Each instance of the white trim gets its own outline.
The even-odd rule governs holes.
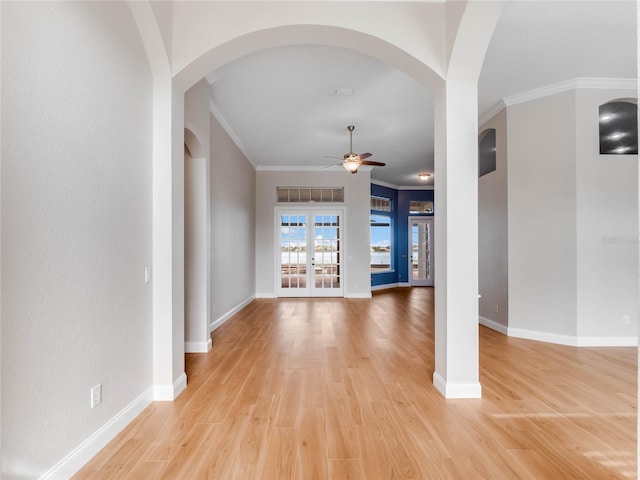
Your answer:
[[[355,298],[368,299],[372,298],[372,296],[370,292],[366,292],[364,293],[349,293],[344,295],[344,298]]]
[[[382,284],[374,286],[371,286],[371,291],[376,291],[390,289],[399,287],[399,285],[396,281],[395,283]]]
[[[404,288],[411,287],[411,284],[407,282],[397,282],[395,283],[383,284],[371,287],[371,291],[375,291],[388,289],[395,288]],[[357,297],[352,297],[355,298]]]
[[[507,107],[505,103],[502,99],[499,102],[486,112],[483,116],[479,118],[478,123],[479,129],[485,125],[488,122],[495,116]]]
[[[279,172],[284,171],[284,172],[307,171],[316,172],[323,171],[335,173],[345,173],[345,169],[340,165],[333,165],[329,167],[322,165],[311,166],[307,165],[258,165],[256,168],[257,171],[275,171]],[[372,168],[373,167],[362,166],[358,168],[364,170],[366,168]],[[334,166],[336,170],[332,170]]]
[[[186,388],[187,384],[187,377],[185,372],[171,385],[154,385],[153,390],[153,401],[172,401],[176,399]]]
[[[234,131],[223,116],[217,106],[211,98],[209,104],[209,112],[213,115],[223,128],[232,140],[237,147],[255,169],[257,165],[249,155],[246,149]]]
[[[225,323],[233,316],[254,300],[257,296],[251,296],[243,301],[235,307],[230,310],[226,313],[211,323],[209,327],[209,331],[211,332],[218,328]],[[267,297],[270,298],[275,298],[273,297]]]
[[[498,332],[504,335],[508,335],[508,327],[501,324],[493,320],[489,319],[485,317],[479,316],[479,324]]]
[[[271,299],[278,298],[276,294],[274,293],[256,293],[255,298],[260,299]]]
[[[508,335],[512,337],[570,346],[577,347],[634,347],[638,346],[638,336],[628,337],[599,337],[577,336],[559,334],[509,327],[508,330]]]
[[[185,342],[185,353],[207,353],[211,350],[212,346],[212,340],[210,339],[206,342]]]
[[[388,188],[396,189],[396,190],[400,187],[397,185],[393,184],[379,180],[371,179],[369,183]]]
[[[482,394],[480,382],[462,383],[455,383],[449,382],[448,384],[438,372],[434,372],[433,377],[433,384],[443,395],[446,399],[470,399],[481,398]]]
[[[423,190],[428,191],[433,191],[434,189],[434,185],[417,185],[415,186],[399,186],[398,185],[397,190],[401,191],[414,190],[419,191]]]
[[[572,90],[579,89],[604,89],[637,90],[637,83],[636,79],[615,78],[577,78],[541,87],[503,98],[503,101],[506,106],[514,105]]]
[[[380,186],[397,190],[434,190],[434,185],[427,185],[405,186],[401,186],[375,179],[371,179],[370,183]]]
[[[575,336],[538,331],[524,329],[511,327],[508,327],[508,336],[512,337],[545,342],[569,346],[577,346],[577,341]]]
[[[577,339],[577,346],[580,347],[638,347],[638,337],[589,337],[579,336]]]
[[[90,460],[137,417],[149,405],[153,402],[153,389],[149,388],[139,396],[99,429],[90,436],[41,477],[40,480],[49,480],[70,478],[74,475]]]

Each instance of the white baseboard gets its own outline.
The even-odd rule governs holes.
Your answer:
[[[66,479],[70,478],[74,475],[105,446],[137,417],[153,400],[153,388],[149,388],[103,426],[83,442],[41,477],[40,480],[49,480]]]
[[[371,287],[371,291],[375,291],[379,290],[395,288],[404,288],[411,287],[411,284],[408,282],[399,282],[395,283],[392,283],[373,286]]]
[[[234,315],[258,297],[256,296],[251,296],[243,301],[238,305],[230,310],[222,316],[217,319],[211,323],[209,327],[209,331],[211,332],[218,328],[231,318]],[[265,296],[260,298],[266,298]]]
[[[575,336],[560,334],[538,331],[509,327],[508,330],[508,336],[519,338],[539,341],[569,346],[577,346],[577,340]]]
[[[508,327],[501,324],[485,317],[479,316],[479,324],[498,332],[504,335],[508,335]]]
[[[368,299],[372,298],[371,292],[364,292],[360,293],[349,293],[344,295],[344,298],[359,298]]]
[[[400,285],[397,283],[391,283],[387,284],[383,284],[374,286],[371,286],[371,291],[385,290],[388,289],[396,288]]]
[[[503,334],[511,337],[575,347],[634,347],[638,346],[638,337],[597,337],[575,336],[538,331],[505,326],[485,317],[479,316],[479,324]]]
[[[589,337],[579,336],[577,339],[577,346],[582,347],[638,347],[638,337]]]
[[[481,398],[481,386],[479,382],[465,383],[458,383],[446,382],[443,377],[436,372],[433,373],[433,384],[442,394],[447,399],[472,399]]]
[[[256,293],[255,298],[260,299],[269,299],[278,298],[276,294],[274,293]]]
[[[185,353],[207,353],[211,350],[212,346],[212,342],[211,338],[206,342],[185,342]]]
[[[187,377],[185,372],[171,385],[155,385],[153,388],[153,401],[173,401],[183,392],[187,385]]]

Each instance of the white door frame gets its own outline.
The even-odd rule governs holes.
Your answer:
[[[279,206],[274,208],[275,259],[274,278],[277,297],[344,297],[346,258],[346,207],[327,205],[319,206],[295,206]],[[307,287],[301,288],[282,289],[281,274],[282,263],[280,239],[281,227],[281,215],[307,215],[307,227],[311,233],[306,235],[307,247],[305,257],[307,272]],[[319,214],[326,215],[336,215],[340,218],[339,261],[340,270],[339,279],[339,288],[319,288],[315,287],[315,260],[315,256],[310,248],[314,241],[314,216]]]
[[[408,219],[408,275],[407,275],[410,286],[434,286],[434,277],[435,267],[434,256],[435,245],[434,224],[435,216],[409,216]],[[429,242],[430,246],[429,253],[429,275],[427,279],[418,281],[413,279],[413,240],[412,227],[415,222],[424,223],[430,223],[430,237]]]

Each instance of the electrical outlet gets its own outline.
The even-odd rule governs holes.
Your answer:
[[[500,312],[499,311],[499,305],[497,304],[495,304],[494,307],[496,313]]]
[[[144,272],[144,277],[145,283],[150,283],[151,281],[151,267],[145,267]]]
[[[100,404],[102,399],[102,388],[101,384],[99,384],[91,388],[91,408],[94,408]]]
[[[628,325],[629,323],[629,315],[623,315],[622,320],[622,321],[624,325]]]

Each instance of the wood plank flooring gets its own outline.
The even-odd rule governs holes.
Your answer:
[[[506,337],[480,326],[481,400],[446,400],[433,388],[434,353],[433,288],[408,288],[376,292],[371,299],[259,299],[252,303],[213,333],[213,350],[208,354],[187,354],[188,389],[174,402],[155,402],[76,475],[75,479],[360,479],[636,479],[637,348],[574,348]]]

